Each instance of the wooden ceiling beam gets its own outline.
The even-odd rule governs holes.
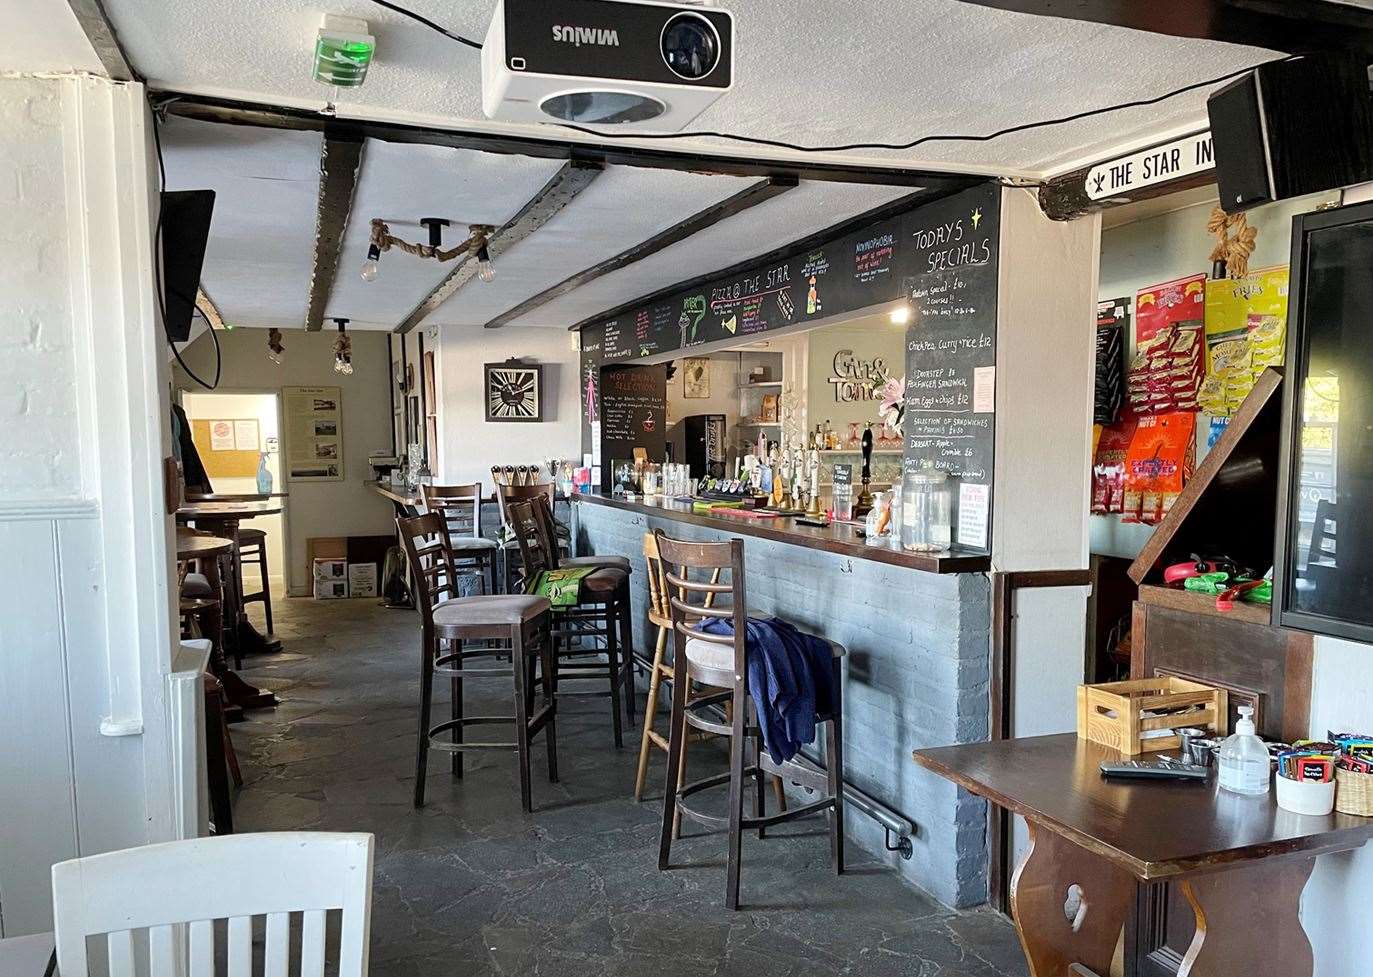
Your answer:
[[[109,77],[116,81],[142,81],[141,77],[131,64],[120,43],[112,23],[100,0],[68,0],[68,5]]]
[[[796,187],[799,182],[793,178],[769,178],[757,182],[733,195],[702,210],[637,244],[575,274],[531,297],[485,323],[487,329],[502,327],[555,299],[605,275],[644,259],[699,232]]]
[[[586,161],[601,165],[617,165],[762,178],[773,177],[815,181],[918,187],[952,193],[990,178],[951,170],[931,170],[908,167],[834,163],[803,158],[784,160],[650,148],[616,143],[594,144],[554,139],[426,127],[361,119],[343,120],[322,116],[319,112],[196,95],[160,91],[154,98],[169,114],[212,122],[292,130],[321,131],[326,129],[355,132],[361,137],[399,144],[422,144],[538,158]]]
[[[599,176],[603,169],[600,164],[572,161],[563,165],[536,195],[529,200],[513,218],[490,235],[486,243],[492,261],[539,229]],[[412,330],[475,277],[477,273],[477,263],[465,255],[455,260],[456,265],[441,282],[410,311],[394,331],[403,335]]]
[[[337,272],[344,234],[346,229],[362,161],[364,140],[355,133],[337,133],[327,129],[322,140],[314,254],[305,325],[307,331],[320,331]]]
[[[1142,2],[1138,0],[963,0],[963,2],[1009,11],[1111,25],[1167,35],[1221,41],[1296,54],[1329,51],[1373,52],[1373,11],[1348,4],[1318,0],[1169,0],[1165,2]]]

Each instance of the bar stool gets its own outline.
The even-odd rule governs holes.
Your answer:
[[[238,532],[240,560],[241,564],[255,557],[259,569],[261,589],[255,593],[243,595],[241,600],[244,605],[254,602],[261,602],[264,606],[266,630],[268,634],[273,633],[273,623],[268,563],[265,542],[265,530],[250,528],[240,528]]]
[[[408,557],[417,604],[422,620],[420,713],[414,807],[424,806],[428,753],[435,749],[452,753],[452,774],[462,779],[462,753],[471,750],[515,750],[518,759],[522,809],[531,812],[530,740],[542,729],[545,733],[549,781],[557,782],[555,714],[553,686],[554,665],[549,637],[549,600],[523,595],[455,596],[457,575],[443,517],[432,512],[396,521]],[[465,716],[462,704],[465,678],[513,678],[514,716]],[[450,676],[452,696],[450,719],[430,726],[434,675]],[[467,726],[514,722],[515,742],[468,742],[464,736]],[[477,659],[499,657],[509,654],[510,663],[474,664]],[[463,641],[480,641],[485,646],[464,651]],[[535,708],[534,686],[542,686],[542,702]],[[507,643],[505,647],[488,647],[493,638]],[[447,731],[451,739],[445,743],[439,737]],[[542,672],[536,682],[536,661]]]
[[[766,827],[823,812],[828,816],[832,867],[837,875],[843,873],[842,664],[843,647],[830,641],[833,697],[829,714],[816,717],[825,727],[825,771],[821,773],[792,759],[776,765],[761,747],[762,735],[749,691],[746,644],[747,611],[745,598],[743,541],[737,538],[724,542],[690,542],[671,539],[658,530],[655,534],[665,570],[675,647],[672,675],[672,702],[667,783],[674,784],[680,775],[687,727],[729,737],[729,772],[686,783],[665,795],[658,864],[661,871],[669,867],[673,820],[678,814],[708,826],[728,829],[729,846],[726,891],[726,908],[738,909],[742,831],[755,827],[763,838]],[[819,800],[768,816],[764,810],[763,774],[774,774],[821,794]],[[696,809],[687,800],[697,792],[729,784],[727,815],[721,817]],[[695,629],[706,619],[731,620],[733,635],[715,635]],[[706,708],[727,704],[731,710],[729,724],[717,722],[703,714]],[[688,700],[689,681],[723,689]],[[755,781],[750,816],[743,815],[745,776]],[[720,607],[708,598],[729,596],[729,607]],[[728,570],[729,583],[721,583],[718,574]]]
[[[509,475],[505,475],[495,484],[495,493],[505,538],[502,546],[503,582],[506,592],[514,592],[515,580],[520,575],[515,563],[520,553],[514,530],[510,520],[509,507],[511,503],[532,500],[539,497],[545,497],[551,514],[553,510],[556,488],[553,482],[535,483],[530,476],[514,482]],[[554,539],[558,541],[558,552],[564,547],[556,535],[556,521]],[[493,475],[502,469],[493,466]],[[524,469],[511,469],[517,472]]]
[[[626,572],[615,568],[601,567],[582,578],[580,598],[575,605],[553,607],[553,687],[555,695],[564,697],[607,696],[611,699],[613,739],[617,749],[623,746],[620,693],[622,670],[628,668],[628,657],[622,654],[625,645],[617,631],[626,617],[623,606],[628,590]],[[529,593],[537,584],[540,571],[557,569],[555,544],[547,534],[538,512],[540,500],[511,503],[508,511],[521,553],[524,577],[520,588]],[[608,679],[608,691],[560,691],[558,687],[562,679]],[[581,642],[604,642],[605,664],[570,661],[593,654]]]
[[[668,637],[672,627],[667,585],[656,539],[653,533],[644,533],[643,548],[649,583],[648,619],[658,629],[653,659],[648,671],[649,685],[635,789],[635,801],[641,801],[646,779],[651,748],[656,747],[667,753],[669,747],[668,738],[652,729],[662,685],[672,685],[673,666],[665,660]],[[709,734],[698,731],[683,737],[681,765],[676,786],[681,787],[686,780],[688,748],[694,739],[704,740],[710,738]],[[779,811],[786,811],[785,790],[780,778],[772,775],[771,780]],[[674,815],[673,839],[680,836],[680,815]],[[714,594],[707,594],[704,603],[706,607],[713,606]],[[718,583],[720,574],[717,569],[710,577],[710,584]],[[692,703],[692,690],[688,689],[688,709]]]
[[[459,576],[474,576],[480,582],[483,593],[497,594],[496,556],[501,544],[482,535],[481,525],[482,485],[478,483],[447,486],[421,485],[421,494],[426,510],[440,514],[447,524],[455,568]]]

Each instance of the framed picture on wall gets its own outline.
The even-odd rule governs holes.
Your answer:
[[[710,360],[706,358],[686,358],[683,362],[683,394],[685,398],[696,399],[705,399],[710,397]]]
[[[542,365],[526,365],[514,359],[502,363],[486,364],[484,369],[485,405],[486,420],[506,422],[538,422],[543,419],[542,404]]]

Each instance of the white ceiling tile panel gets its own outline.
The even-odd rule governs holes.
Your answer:
[[[761,255],[913,192],[910,188],[802,181],[798,187],[731,218],[639,262],[598,279],[547,304],[528,319],[531,323],[569,325],[657,290]],[[523,318],[511,326],[527,324]]]
[[[429,322],[481,324],[535,294],[666,229],[696,213],[756,183],[758,179],[627,167],[612,167],[603,172],[552,219],[495,261],[497,276],[493,283],[470,282],[431,316]],[[550,325],[564,324],[544,317],[542,308],[522,318],[521,324]]]
[[[171,117],[161,131],[169,190],[214,188],[216,196],[201,281],[230,325],[297,328],[304,324],[312,265],[321,140],[318,134],[206,123]]]

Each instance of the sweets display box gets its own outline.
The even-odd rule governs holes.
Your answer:
[[[1186,727],[1202,727],[1219,736],[1228,732],[1227,692],[1170,675],[1154,678],[1079,686],[1077,692],[1077,736],[1116,749],[1126,755],[1178,749],[1181,741],[1175,730]]]

